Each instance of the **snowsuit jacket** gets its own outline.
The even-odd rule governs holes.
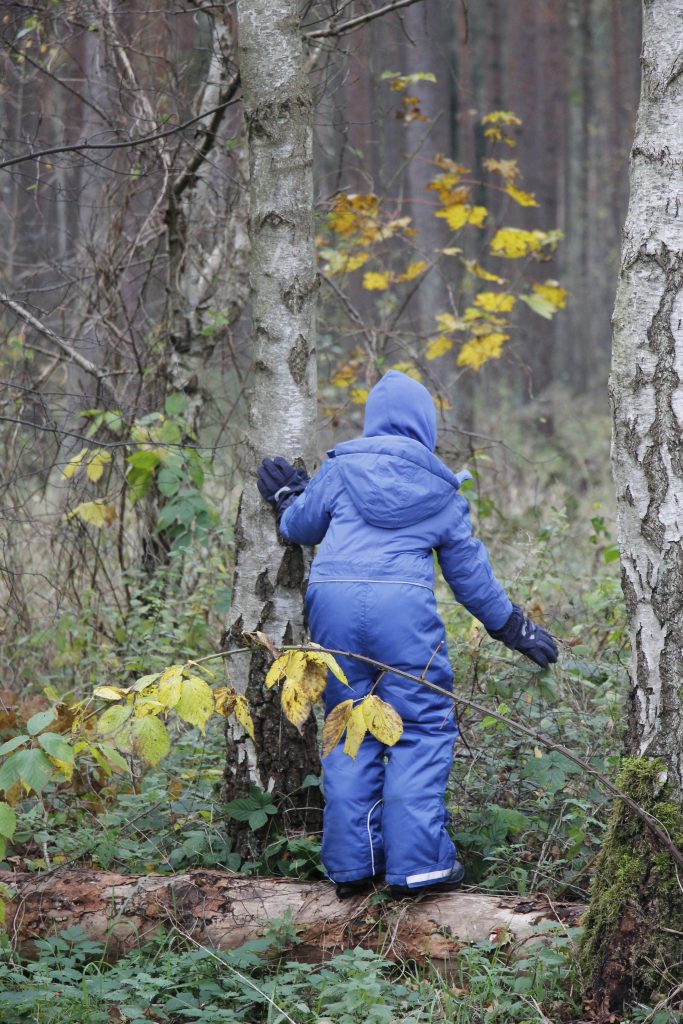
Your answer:
[[[429,664],[425,678],[450,691],[452,674],[445,643],[445,631],[434,599],[434,554],[456,598],[490,630],[504,626],[513,607],[492,571],[484,545],[472,536],[467,502],[457,491],[469,474],[454,474],[432,453],[436,442],[436,411],[429,392],[419,383],[398,371],[389,371],[372,390],[367,402],[363,437],[338,445],[305,490],[283,513],[279,532],[293,543],[319,546],[312,566],[306,601],[311,639],[325,646],[349,650],[419,676]],[[341,744],[324,760],[325,810],[322,859],[330,876],[336,883],[386,873],[387,883],[417,887],[448,876],[456,856],[446,829],[445,795],[456,729],[450,700],[386,672],[374,693],[394,706],[404,721],[404,734],[391,749],[366,736],[355,761],[342,753]],[[326,691],[326,712],[350,696],[359,700],[369,692],[381,673],[350,659],[341,658],[352,692],[330,675]]]

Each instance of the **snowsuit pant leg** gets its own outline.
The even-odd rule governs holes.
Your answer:
[[[341,882],[386,871],[389,883],[419,887],[446,876],[454,865],[455,848],[446,830],[445,791],[450,770],[456,730],[450,701],[416,684],[387,673],[379,682],[377,694],[397,708],[404,722],[404,736],[390,749],[366,735],[355,761],[343,753],[341,744],[323,761],[325,804],[322,860],[332,880]],[[350,650],[419,675],[432,658],[428,678],[449,690],[453,679],[445,650],[432,655],[446,637],[430,590],[404,584],[337,583],[311,584],[307,599],[310,632],[314,641],[328,647]],[[326,693],[327,713],[342,700],[365,697],[381,673],[350,659],[340,659],[350,683],[350,690],[330,676]]]

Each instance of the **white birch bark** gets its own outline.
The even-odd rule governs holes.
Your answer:
[[[310,464],[316,419],[316,376],[314,322],[316,278],[313,236],[312,101],[305,66],[297,0],[238,0],[239,64],[249,147],[253,368],[253,389],[250,399],[248,458],[254,473],[263,457],[279,455]],[[303,637],[303,593],[308,561],[302,549],[279,541],[273,513],[257,492],[255,476],[247,480],[241,500],[236,529],[236,563],[233,606],[227,637],[229,644],[240,645],[243,631],[264,630],[275,643],[297,642]],[[226,792],[233,795],[251,782],[282,796],[297,789],[304,777],[318,766],[314,724],[310,722],[302,737],[280,716],[278,694],[263,690],[265,658],[261,650],[228,665],[236,687],[248,695],[255,719],[256,744],[231,731],[226,770]],[[293,807],[291,824],[299,819]]]
[[[612,455],[617,497],[618,530],[622,559],[622,584],[627,605],[632,647],[630,725],[630,745],[632,753],[660,757],[666,762],[674,789],[683,800],[683,720],[681,683],[683,659],[683,205],[683,0],[645,0],[641,95],[630,165],[630,201],[623,239],[621,269],[613,321],[614,339],[611,391],[614,419]]]

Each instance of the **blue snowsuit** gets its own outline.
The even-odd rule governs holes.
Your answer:
[[[467,474],[454,475],[433,453],[436,440],[436,412],[430,394],[420,383],[397,371],[389,371],[372,390],[367,401],[363,437],[338,445],[302,494],[284,511],[279,530],[287,540],[304,545],[320,545],[312,566],[306,601],[311,638],[322,646],[353,651],[419,676],[429,663],[426,679],[450,691],[453,679],[445,644],[445,628],[436,610],[433,551],[456,598],[489,629],[500,629],[511,615],[512,604],[491,571],[485,547],[472,536],[467,502],[457,491]],[[405,726],[398,744],[388,748],[367,734],[355,760],[342,753],[342,742],[323,761],[325,801],[322,859],[330,878],[338,883],[386,873],[386,883],[417,888],[447,878],[455,862],[455,848],[447,832],[444,800],[457,730],[451,701],[418,684],[386,673],[374,693],[397,709]],[[367,696],[380,672],[351,659],[339,658],[352,690],[330,675],[326,691],[326,713],[343,700]]]

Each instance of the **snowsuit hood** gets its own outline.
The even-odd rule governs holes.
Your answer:
[[[371,390],[366,403],[363,436],[394,435],[411,438],[426,446],[431,453],[435,449],[437,435],[436,412],[431,395],[423,385],[400,371],[390,370]]]
[[[363,437],[338,445],[331,454],[337,461],[344,485],[356,509],[368,524],[388,529],[396,529],[417,523],[441,511],[470,473],[453,474],[433,453],[436,437],[436,411],[430,393],[418,382],[398,371],[389,371],[372,390],[367,401]]]

